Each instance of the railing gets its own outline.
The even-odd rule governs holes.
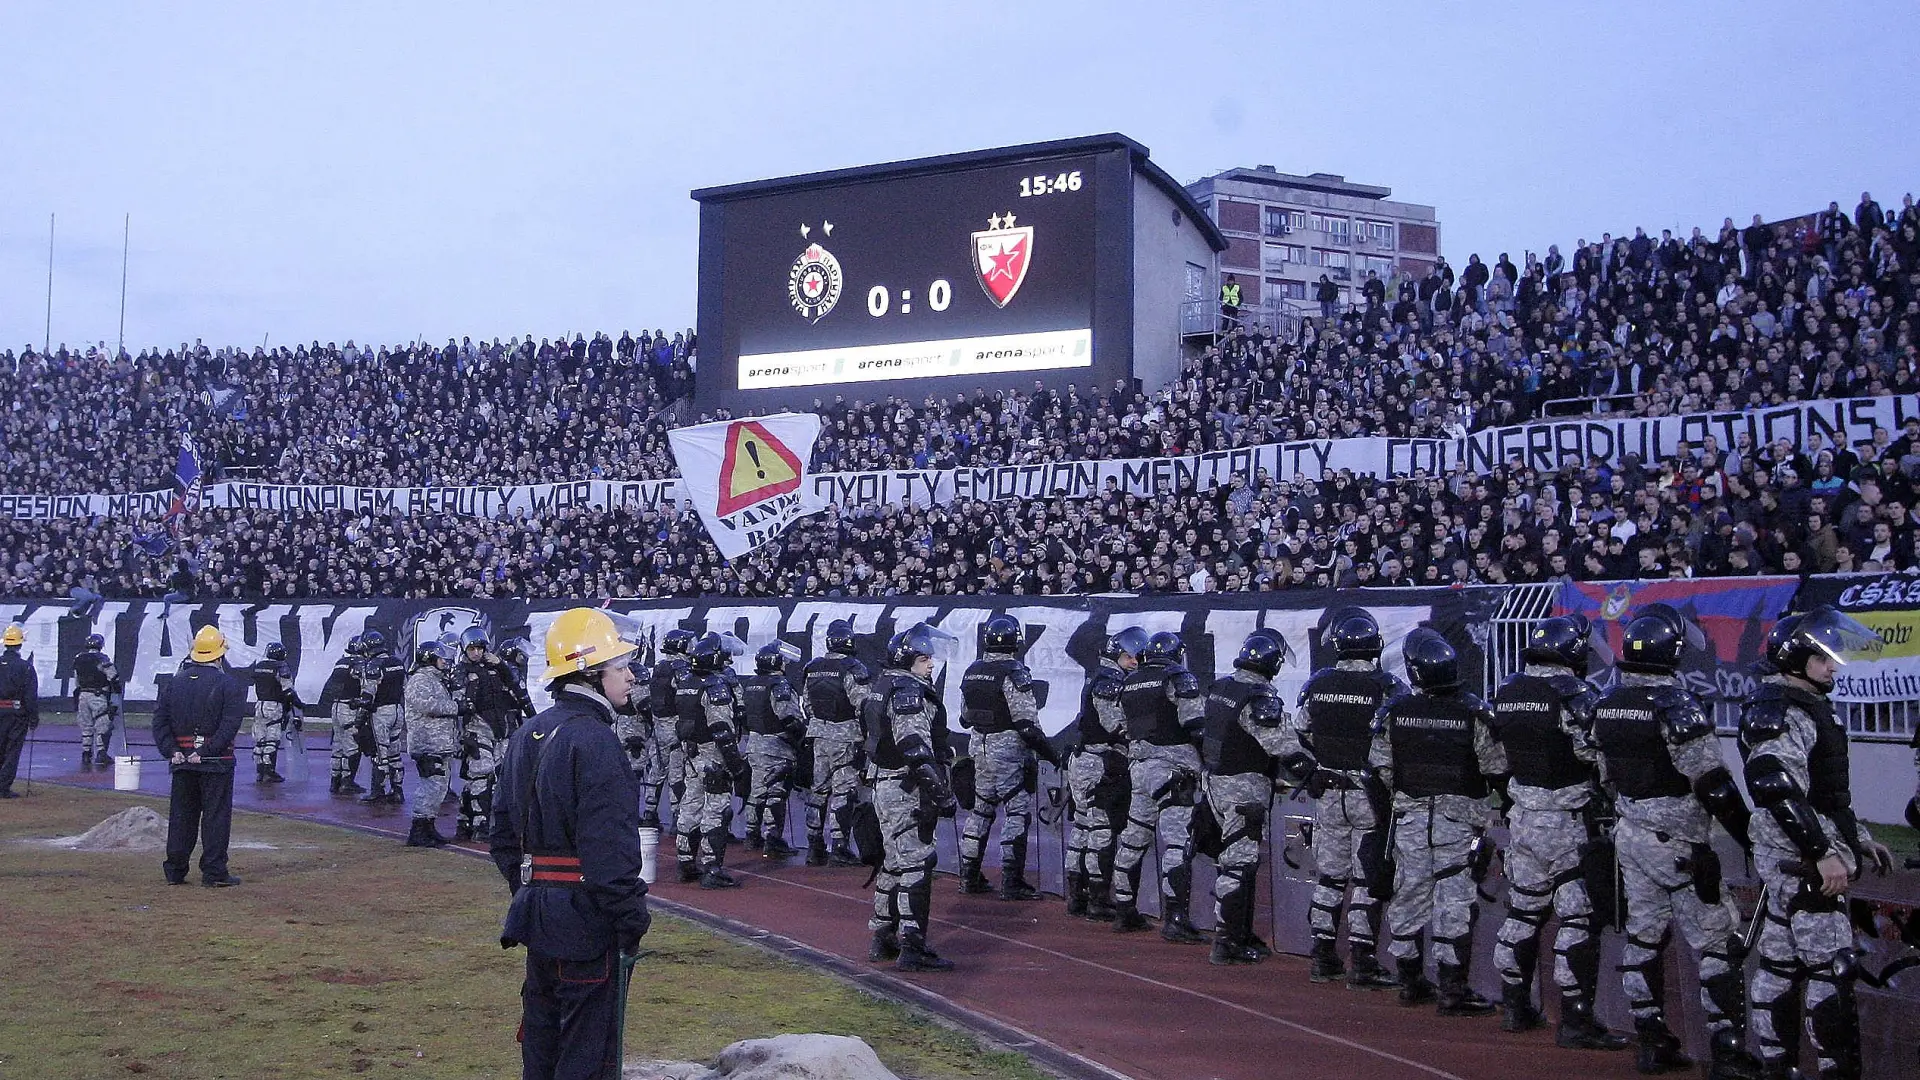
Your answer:
[[[1263,298],[1260,302],[1240,307],[1238,316],[1230,319],[1222,316],[1218,300],[1184,300],[1180,307],[1181,337],[1186,338],[1222,336],[1222,324],[1249,329],[1261,328],[1283,341],[1291,341],[1297,338],[1305,311],[1292,301],[1282,298]]]
[[[1563,416],[1598,415],[1611,410],[1602,406],[1615,405],[1630,405],[1641,395],[1629,394],[1553,399],[1543,402],[1542,411],[1543,416]]]
[[[1835,708],[1851,737],[1867,741],[1883,741],[1906,742],[1912,739],[1917,721],[1920,721],[1920,701],[1892,701],[1888,702],[1835,702]]]

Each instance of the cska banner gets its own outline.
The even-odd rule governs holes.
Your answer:
[[[807,466],[822,423],[817,415],[784,413],[757,418],[717,422],[670,430],[669,441],[680,475],[680,494],[693,503],[718,550],[729,559],[740,557],[780,535],[798,518],[824,508],[826,501],[814,495],[807,481]]]

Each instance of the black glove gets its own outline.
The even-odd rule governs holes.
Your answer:
[[[623,740],[624,747],[630,755],[640,755],[645,751],[647,743],[646,738],[639,736],[632,736]]]
[[[626,956],[634,955],[637,951],[640,942],[651,926],[651,914],[643,908],[637,929],[630,926],[621,928],[617,936],[619,953]]]
[[[464,756],[472,757],[479,755],[481,744],[478,734],[471,732],[466,732],[462,738],[462,752]]]

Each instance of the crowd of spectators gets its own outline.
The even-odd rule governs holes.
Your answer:
[[[370,595],[741,596],[1201,591],[1919,569],[1920,419],[1860,447],[1690,445],[1668,460],[1537,473],[1521,466],[1399,481],[1267,477],[1207,491],[906,508],[849,506],[811,517],[756,554],[727,565],[684,510],[627,508],[496,519],[203,511],[173,540],[150,522],[11,522],[0,524],[0,592],[64,597],[75,585],[114,595],[318,597]],[[1238,327],[1191,357],[1172,386],[1094,388],[812,404],[828,420],[812,464],[822,472],[1174,454],[1293,439],[1373,434],[1450,435],[1546,415],[1560,399],[1641,415],[1737,409],[1796,399],[1920,392],[1920,213],[1910,196],[1890,215],[1865,195],[1851,216],[1837,206],[1791,224],[1614,238],[1492,266],[1473,256],[1458,278],[1443,261],[1422,279],[1364,282],[1360,303],[1285,327]],[[211,464],[282,482],[344,482],[384,486],[671,476],[664,431],[684,421],[695,345],[690,333],[419,346],[150,351],[139,356],[0,354],[0,390],[17,403],[5,417],[8,490],[66,492],[167,487],[177,428],[191,427]]]

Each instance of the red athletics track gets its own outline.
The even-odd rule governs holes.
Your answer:
[[[840,971],[880,991],[914,1000],[930,993],[969,1011],[1135,1080],[1264,1080],[1281,1076],[1482,1080],[1634,1076],[1632,1052],[1600,1053],[1561,1050],[1548,1029],[1519,1036],[1500,1032],[1497,1017],[1443,1020],[1430,1009],[1402,1009],[1392,996],[1308,983],[1305,960],[1284,954],[1252,968],[1217,968],[1206,963],[1206,947],[1167,945],[1154,934],[1116,935],[1106,926],[1069,918],[1058,899],[1018,904],[958,895],[953,877],[942,875],[936,883],[932,942],[959,966],[952,973],[904,976],[865,961],[871,893],[860,887],[867,871],[766,862],[736,847],[729,852],[732,869],[746,884],[738,890],[707,891],[673,882],[670,849],[654,891],[659,898],[735,931],[762,928],[778,938],[764,942]],[[256,785],[243,751],[235,806],[403,835],[405,812],[392,806],[371,807],[326,792],[326,751],[315,743],[305,784]],[[35,779],[110,787],[110,774],[78,771],[72,730],[43,726],[35,741]],[[164,795],[167,775],[161,762],[148,760],[141,790]],[[450,808],[440,827],[450,833]]]

